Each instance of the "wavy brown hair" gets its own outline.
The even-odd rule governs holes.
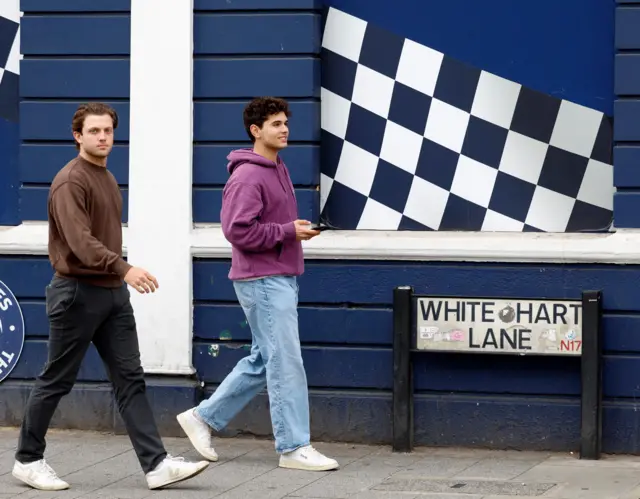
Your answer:
[[[100,102],[90,102],[79,105],[72,119],[72,132],[82,133],[84,122],[87,116],[92,115],[98,116],[109,115],[112,119],[114,131],[118,125],[118,116],[116,111],[110,105]],[[80,145],[74,138],[76,149],[80,150]]]

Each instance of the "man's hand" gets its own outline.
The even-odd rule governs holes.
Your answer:
[[[138,267],[132,267],[126,275],[124,279],[126,283],[142,294],[151,292],[155,292],[159,285],[155,277],[145,270]]]
[[[311,222],[304,220],[295,220],[294,224],[296,232],[296,240],[301,241],[310,239],[320,234],[320,231],[315,231],[308,228],[311,224]]]

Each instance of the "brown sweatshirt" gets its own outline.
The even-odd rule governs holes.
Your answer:
[[[122,196],[114,176],[104,167],[96,165],[78,156],[61,169],[53,180],[49,193],[48,206],[49,234],[49,258],[58,276],[77,279],[92,284],[107,287],[117,287],[122,285],[124,277],[131,267],[122,257]]]

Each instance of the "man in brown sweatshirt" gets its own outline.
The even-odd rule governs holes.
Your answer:
[[[207,467],[208,461],[192,463],[168,455],[160,438],[151,408],[146,397],[144,375],[141,364],[136,325],[127,284],[141,293],[156,292],[158,281],[144,269],[130,265],[122,258],[122,197],[115,178],[106,167],[119,119],[114,109],[102,103],[90,103],[79,106],[72,120],[72,131],[80,154],[61,169],[51,184],[48,203],[49,239],[49,257],[56,274],[46,289],[46,309],[50,326],[47,363],[37,379],[26,408],[12,475],[34,488],[42,490],[60,490],[69,488],[69,484],[60,479],[44,459],[45,437],[52,417],[61,398],[71,391],[88,347],[93,342],[104,363],[113,386],[118,407],[150,489],[157,489],[195,476]]]

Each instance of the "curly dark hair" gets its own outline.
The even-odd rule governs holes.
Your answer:
[[[116,111],[110,105],[100,102],[87,102],[89,103],[80,104],[77,109],[72,119],[72,131],[75,132],[82,133],[84,122],[87,116],[92,115],[99,116],[108,115],[112,118],[114,131],[118,125],[118,116]],[[76,140],[75,143],[76,149],[80,149],[80,145]]]
[[[245,107],[243,113],[244,126],[247,133],[252,142],[256,141],[250,130],[251,125],[256,125],[261,128],[266,120],[271,116],[279,113],[284,112],[287,117],[291,116],[288,102],[284,99],[272,97],[258,97],[249,102]]]

